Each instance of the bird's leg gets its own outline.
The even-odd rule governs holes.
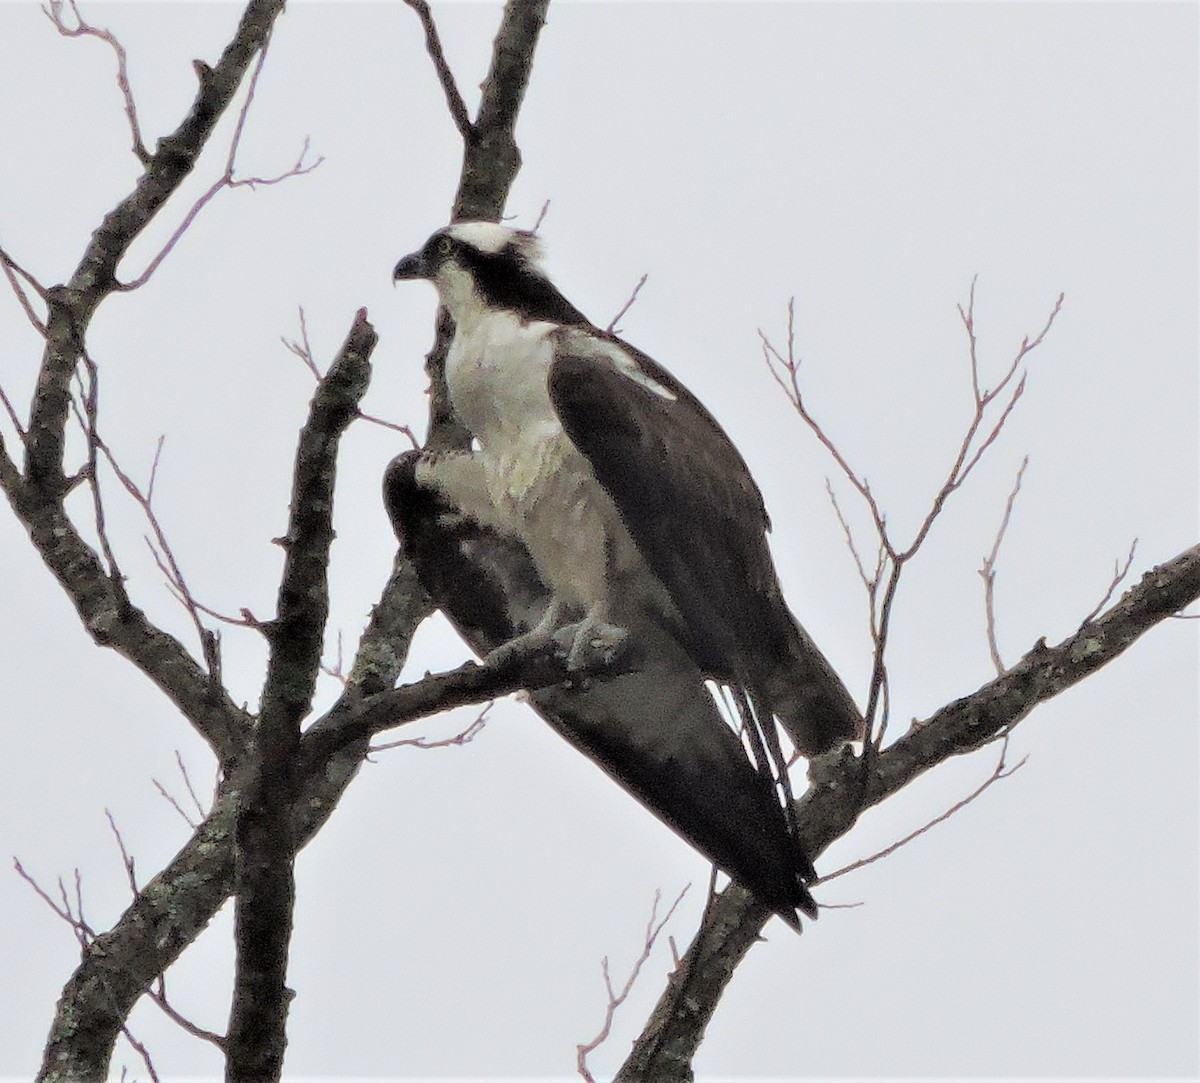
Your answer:
[[[485,659],[485,664],[499,666],[508,665],[518,656],[534,653],[554,645],[556,651],[565,657],[567,669],[574,672],[610,665],[618,655],[629,634],[628,629],[605,621],[602,607],[594,607],[582,620],[564,624],[559,623],[566,606],[554,599],[534,627],[493,649]]]
[[[516,636],[489,652],[485,659],[486,665],[504,666],[512,662],[515,658],[549,648],[554,640],[554,630],[558,625],[562,609],[561,604],[556,600],[552,600],[542,616],[534,627]]]
[[[566,652],[567,669],[573,672],[612,664],[629,635],[628,629],[607,621],[605,607],[598,605],[588,610],[583,620],[560,627],[553,635],[554,642]]]

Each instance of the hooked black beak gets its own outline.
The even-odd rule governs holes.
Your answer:
[[[428,278],[429,270],[421,251],[403,257],[394,268],[393,281]]]

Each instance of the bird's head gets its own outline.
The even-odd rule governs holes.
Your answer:
[[[472,292],[491,304],[496,302],[500,284],[536,276],[544,279],[545,275],[538,263],[540,252],[535,234],[496,223],[480,221],[467,221],[453,224],[435,232],[418,251],[406,256],[397,263],[393,276],[394,281],[423,279],[432,282],[437,288],[444,304],[453,310],[456,301],[465,302]]]
[[[404,257],[394,266],[393,281],[424,279],[436,285],[441,301],[456,321],[469,306],[478,305],[515,312],[522,320],[546,319],[571,324],[587,323],[586,319],[566,301],[550,282],[541,264],[541,250],[535,233],[491,222],[469,221],[452,224],[434,233],[418,251]]]

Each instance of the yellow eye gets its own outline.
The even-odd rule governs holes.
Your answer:
[[[449,256],[452,252],[454,247],[454,243],[452,239],[445,236],[439,239],[437,246],[438,254],[444,257]]]

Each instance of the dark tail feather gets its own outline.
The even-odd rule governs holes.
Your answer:
[[[775,722],[770,712],[759,708],[755,699],[743,687],[735,686],[730,689],[734,706],[751,746],[759,775],[770,788],[773,796],[782,807],[789,837],[792,842],[796,891],[795,906],[815,921],[818,915],[817,904],[804,884],[816,879],[816,871],[801,842],[798,819],[787,766],[780,744]]]

